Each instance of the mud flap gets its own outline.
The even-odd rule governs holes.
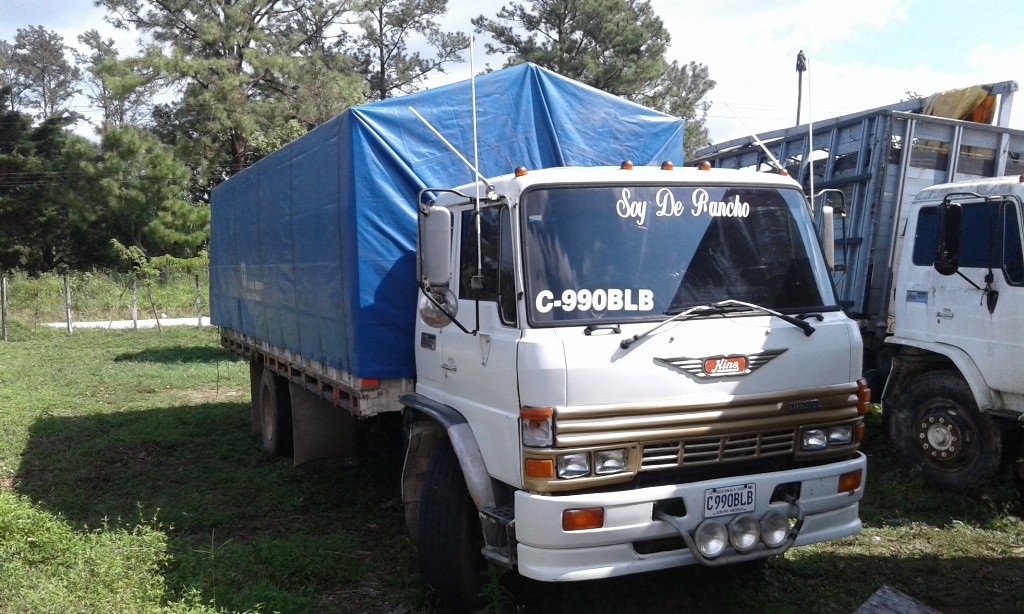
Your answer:
[[[291,403],[294,449],[293,460],[295,467],[354,467],[358,461],[357,419],[344,409],[336,407],[330,401],[320,398],[296,384],[290,382],[289,387]]]

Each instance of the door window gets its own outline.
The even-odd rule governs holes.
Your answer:
[[[1010,201],[968,203],[963,205],[960,238],[959,267],[1002,269],[1008,282],[1015,285],[1024,285],[1024,255],[1020,235],[1020,224],[1015,203]],[[913,254],[913,263],[918,266],[932,266],[937,255],[939,228],[939,210],[935,205],[921,208],[918,217]]]
[[[1004,209],[1005,215],[1003,247],[1003,266],[1008,282],[1014,285],[1024,285],[1024,252],[1021,241],[1020,228],[1016,206],[1013,202],[1005,202]]]
[[[460,298],[498,302],[502,323],[509,325],[516,325],[516,300],[510,213],[507,206],[492,206],[480,210],[480,274],[483,285],[478,289],[473,289],[472,280],[477,273],[477,252],[476,229],[472,208],[462,212],[460,261]]]

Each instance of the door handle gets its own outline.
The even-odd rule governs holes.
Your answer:
[[[936,317],[944,319],[952,319],[954,316],[953,311],[947,308],[945,308],[936,313]]]
[[[440,366],[445,370],[454,372],[457,371],[457,367],[453,364],[444,363]]]

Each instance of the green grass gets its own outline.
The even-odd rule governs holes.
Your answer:
[[[287,460],[264,461],[259,440],[249,433],[247,366],[220,349],[215,331],[182,327],[163,331],[76,331],[73,336],[17,322],[9,343],[0,343],[0,612],[273,612],[351,613],[430,612],[417,585],[414,546],[405,534],[399,487],[402,454],[393,447],[370,453],[354,471],[297,473]],[[488,586],[489,611],[538,613],[801,612],[851,612],[883,584],[894,587],[943,612],[1017,612],[1024,597],[1024,533],[1017,496],[1005,478],[956,496],[924,489],[919,476],[899,471],[873,416],[865,449],[869,456],[868,491],[861,510],[866,529],[858,536],[795,550],[757,570],[687,568],[584,583],[544,584],[508,574]]]

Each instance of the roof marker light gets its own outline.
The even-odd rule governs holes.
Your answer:
[[[662,162],[661,167],[662,170],[673,170],[674,166],[672,162],[668,160]]]
[[[632,170],[633,168],[633,162],[629,160],[623,160],[620,166],[620,169],[625,170]]]
[[[527,175],[528,172],[525,166],[519,166],[515,168],[514,175],[517,177],[521,177]]]
[[[711,170],[711,165],[709,161],[706,160],[701,162],[698,168],[703,171],[707,171]]]
[[[789,172],[786,169],[782,168],[784,169],[779,169],[778,173],[780,176],[787,177],[789,176]]]

